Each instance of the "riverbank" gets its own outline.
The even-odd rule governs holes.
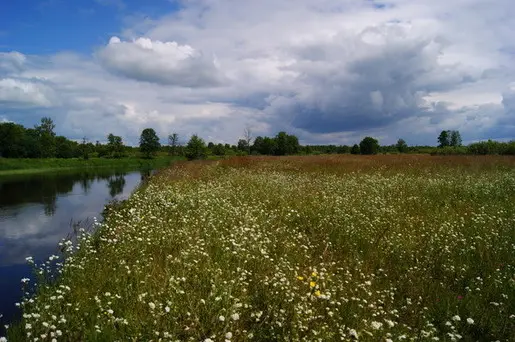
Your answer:
[[[158,156],[152,159],[147,159],[131,157],[118,159],[96,158],[91,158],[86,160],[77,158],[65,159],[54,158],[44,159],[26,159],[0,158],[0,176],[37,173],[54,172],[78,169],[93,168],[99,168],[150,169],[161,168],[169,165],[175,161],[183,160],[184,158],[180,157],[162,156]]]
[[[312,156],[272,158],[235,158],[221,161],[179,163],[160,172],[110,213],[95,235],[82,234],[77,248],[67,241],[62,244],[67,253],[75,253],[63,264],[58,282],[47,280],[49,264],[37,265],[38,296],[23,301],[24,321],[8,330],[9,341],[25,340],[26,336],[69,341],[154,340],[230,341],[337,340],[383,341],[388,340],[510,340],[515,329],[514,283],[515,265],[513,225],[515,221],[515,171],[513,158],[483,157],[469,158],[419,156]]]

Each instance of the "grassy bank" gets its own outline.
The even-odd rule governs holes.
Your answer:
[[[0,176],[5,175],[34,173],[49,172],[63,170],[90,168],[154,168],[168,166],[172,161],[183,159],[178,157],[160,156],[152,159],[147,159],[132,157],[116,159],[96,158],[91,158],[87,160],[75,158],[67,159],[52,158],[46,159],[22,159],[0,158]]]
[[[95,235],[81,234],[79,249],[64,241],[63,246],[72,255],[62,266],[59,281],[49,282],[48,264],[37,265],[39,289],[36,298],[23,300],[24,321],[9,329],[9,342],[33,338],[63,341],[102,341],[125,340],[163,341],[329,341],[358,339],[362,341],[509,341],[515,328],[515,159],[495,157],[361,156],[335,156],[331,157],[237,158],[222,161],[179,163],[159,173],[109,216]]]

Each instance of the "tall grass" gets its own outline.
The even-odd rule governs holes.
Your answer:
[[[515,330],[515,178],[514,159],[497,157],[359,156],[235,158],[221,161],[182,163],[159,173],[117,209],[111,212],[95,234],[81,234],[77,247],[66,241],[61,244],[68,255],[55,282],[48,270],[55,260],[35,265],[38,287],[36,296],[23,300],[23,321],[9,329],[9,340],[105,341],[124,340],[164,341],[326,341],[358,339],[364,341],[511,341]]]
[[[39,159],[9,158],[0,158],[0,175],[26,173],[43,172],[52,171],[60,169],[97,168],[105,167],[116,168],[131,168],[160,167],[169,165],[173,160],[180,160],[184,158],[164,156],[160,156],[154,159],[130,158],[111,159],[101,158],[91,158],[86,160],[77,158],[64,159],[58,158]]]

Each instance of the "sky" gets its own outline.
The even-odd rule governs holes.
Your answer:
[[[56,132],[69,138],[105,141],[109,133],[121,136],[126,144],[135,145],[143,128],[154,128],[165,144],[167,135],[176,131],[185,143],[193,133],[216,143],[236,143],[248,127],[255,136],[272,136],[281,130],[297,135],[302,144],[354,144],[366,136],[373,136],[383,144],[394,144],[400,137],[412,145],[434,145],[441,130],[459,130],[465,143],[487,139],[510,140],[515,138],[515,9],[511,0],[258,0],[0,0],[0,122],[10,121],[33,127],[44,116],[50,116],[56,124]]]

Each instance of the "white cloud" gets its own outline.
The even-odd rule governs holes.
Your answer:
[[[30,57],[17,72],[16,80],[51,87],[62,105],[54,114],[62,116],[56,123],[72,134],[102,137],[111,130],[136,143],[140,129],[153,125],[163,135],[177,130],[185,135],[195,133],[215,141],[235,142],[249,123],[256,127],[255,134],[272,134],[282,129],[298,134],[303,142],[353,143],[365,134],[379,136],[383,143],[391,143],[401,136],[410,142],[434,144],[435,136],[443,129],[460,129],[465,140],[515,135],[515,128],[506,124],[513,116],[512,93],[507,86],[515,80],[514,50],[515,11],[509,0],[499,0],[495,6],[485,0],[388,0],[384,8],[377,8],[372,1],[336,0],[263,0],[259,1],[196,0],[181,2],[182,11],[136,22],[125,28],[119,38],[115,36],[90,59],[68,54],[52,56],[50,64],[39,64]]]
[[[26,59],[25,55],[15,51],[12,52],[0,52],[0,72],[7,72],[7,73],[19,71],[23,69]]]
[[[139,38],[129,42],[123,42],[117,37],[112,37],[107,46],[98,52],[99,59],[108,70],[123,76],[137,80],[158,83],[168,85],[174,85],[188,87],[208,87],[222,84],[223,78],[214,61],[207,58],[200,52],[188,45],[181,45],[175,42],[169,42],[153,41],[147,38]]]
[[[23,80],[19,80],[11,78],[0,79],[0,103],[4,102],[8,105],[9,103],[15,106],[44,107],[50,107],[54,104],[52,100],[53,94],[53,90],[44,84]]]

